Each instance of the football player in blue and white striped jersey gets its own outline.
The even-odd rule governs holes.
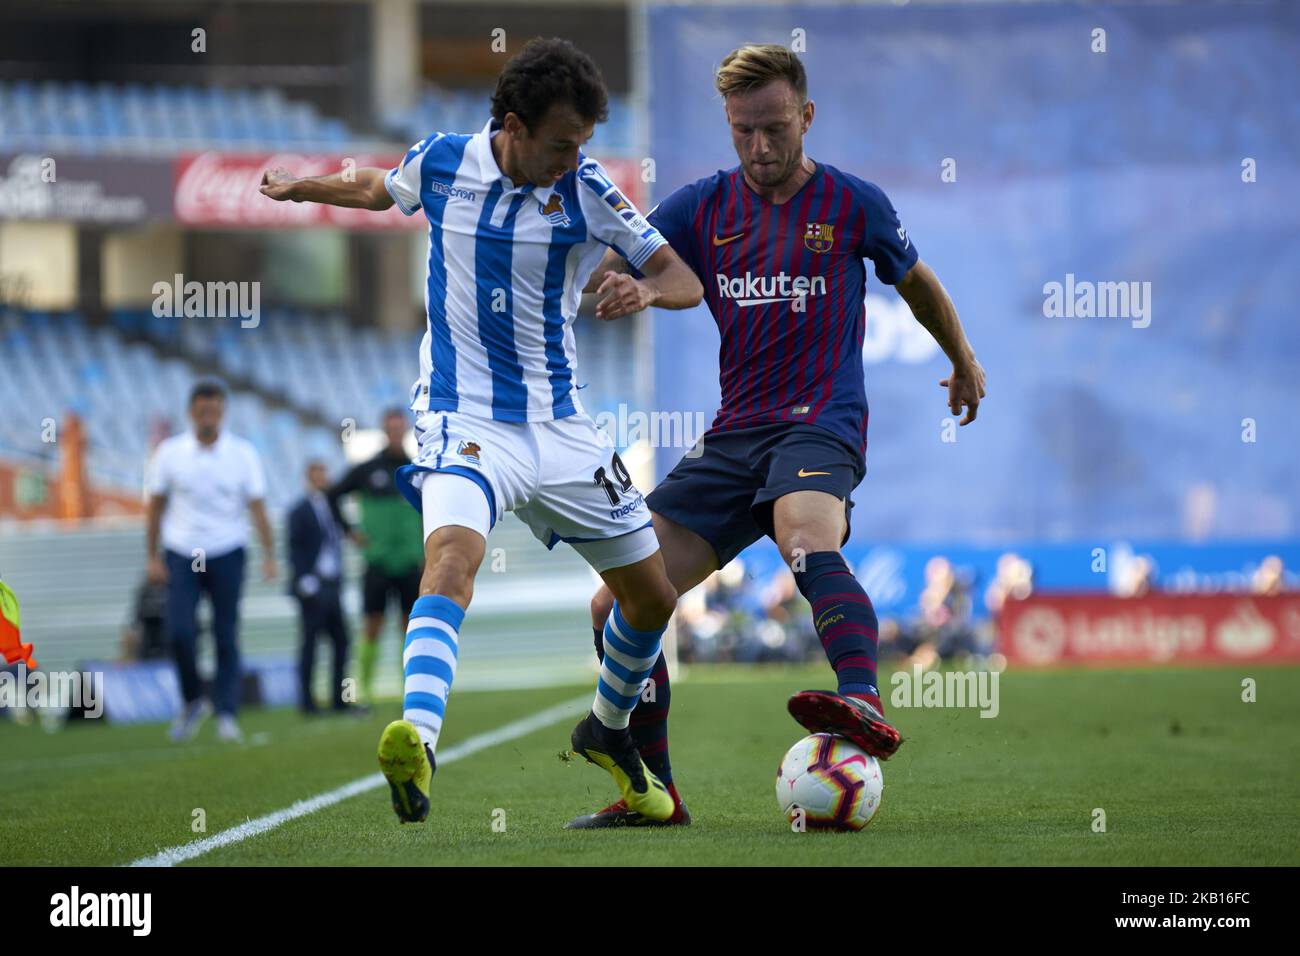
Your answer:
[[[266,172],[261,191],[270,198],[384,210],[395,204],[407,215],[423,212],[429,223],[427,323],[412,400],[421,453],[397,473],[403,492],[424,515],[425,570],[406,634],[404,719],[388,725],[378,752],[401,821],[425,819],[434,755],[456,666],[459,632],[492,526],[507,511],[514,511],[548,547],[568,541],[599,573],[617,599],[604,636],[605,653],[592,710],[573,731],[573,749],[612,774],[627,804],[650,819],[666,820],[676,809],[663,784],[645,767],[628,732],[629,715],[655,662],[677,595],[667,576],[646,506],[610,441],[583,410],[575,386],[576,352],[572,327],[584,285],[608,248],[619,252],[644,278],[610,272],[598,291],[600,316],[609,319],[648,307],[690,308],[702,299],[701,282],[581,147],[606,115],[607,90],[592,60],[566,41],[536,39],[510,60],[497,81],[490,121],[476,134],[434,133],[411,148],[398,166],[299,180],[278,169]]]

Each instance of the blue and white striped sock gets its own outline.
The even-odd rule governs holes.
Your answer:
[[[449,598],[439,595],[424,595],[415,600],[406,632],[404,655],[404,705],[403,718],[415,726],[422,741],[435,750],[457,664],[458,648],[458,632],[466,612]]]
[[[603,635],[603,655],[597,689],[592,710],[603,725],[612,729],[626,728],[645,681],[652,671],[659,656],[664,628],[653,631],[638,631],[631,628],[622,616],[620,607],[616,602],[606,624]]]

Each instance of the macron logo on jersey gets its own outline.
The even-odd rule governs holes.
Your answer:
[[[721,274],[716,275],[719,298],[734,300],[739,307],[746,307],[776,302],[800,300],[813,295],[826,294],[826,276],[792,276],[783,271],[775,276],[757,276],[747,271],[743,276],[731,277]]]
[[[436,180],[431,180],[427,183],[431,191],[445,196],[450,199],[466,200],[471,202],[476,200],[476,192],[440,182]]]

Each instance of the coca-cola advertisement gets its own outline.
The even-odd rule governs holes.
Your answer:
[[[329,227],[385,230],[424,227],[423,216],[406,217],[395,207],[380,213],[368,210],[333,206],[319,203],[275,202],[260,194],[258,187],[266,170],[281,166],[298,177],[323,176],[366,167],[392,168],[402,159],[401,155],[343,155],[287,153],[238,154],[209,152],[179,156],[175,168],[174,210],[177,221],[187,225],[211,228],[238,227]]]
[[[345,156],[332,154],[280,153],[237,154],[218,152],[206,152],[179,156],[175,165],[174,211],[176,220],[185,225],[208,228],[279,227],[285,228],[330,227],[363,230],[419,229],[428,226],[423,215],[404,216],[395,206],[383,212],[304,202],[275,202],[258,192],[264,171],[281,166],[297,177],[323,176],[366,167],[391,168],[403,159],[401,154],[360,154]],[[642,204],[645,191],[637,161],[616,158],[602,161],[613,180],[634,205],[646,212]]]
[[[1026,666],[1133,663],[1140,664],[1175,662],[1230,663],[1248,661],[1300,662],[1300,594],[1262,595],[1220,593],[1216,594],[1151,594],[1132,598],[1076,594],[1035,594],[1023,600],[1007,600],[997,620],[1000,647],[1010,663]]]

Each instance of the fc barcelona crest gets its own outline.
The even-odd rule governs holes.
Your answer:
[[[815,253],[824,253],[830,251],[834,243],[833,224],[828,224],[809,222],[806,229],[804,240],[806,248]]]

